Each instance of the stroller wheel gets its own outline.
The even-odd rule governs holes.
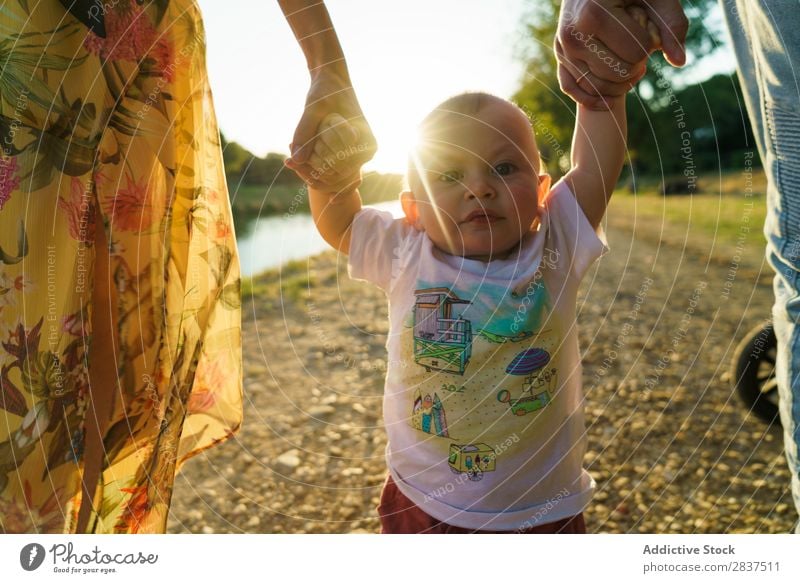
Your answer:
[[[777,381],[775,375],[775,363],[777,348],[777,341],[771,322],[753,329],[740,343],[734,353],[731,381],[738,395],[748,410],[767,423],[780,426]]]

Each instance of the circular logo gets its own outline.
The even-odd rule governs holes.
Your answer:
[[[45,550],[43,546],[37,543],[30,543],[23,547],[20,553],[20,563],[23,569],[27,571],[33,571],[40,567],[45,558]]]

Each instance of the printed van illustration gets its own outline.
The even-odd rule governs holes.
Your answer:
[[[477,481],[483,478],[484,472],[496,471],[496,455],[491,446],[482,443],[465,445],[451,444],[448,462],[451,471],[458,474],[465,474],[473,481]]]

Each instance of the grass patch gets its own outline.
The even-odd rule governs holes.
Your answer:
[[[651,231],[662,232],[672,240],[688,238],[705,248],[709,248],[713,245],[735,246],[743,241],[746,245],[753,244],[764,245],[762,230],[766,212],[764,196],[711,195],[707,194],[688,196],[663,197],[654,195],[637,195],[615,194],[609,207],[609,221],[615,224],[625,223]]]
[[[620,188],[612,197],[607,214],[609,228],[634,230],[635,237],[658,243],[679,246],[693,252],[722,261],[736,261],[744,266],[757,270],[763,261],[765,245],[763,227],[766,214],[765,194],[766,181],[760,169],[753,172],[751,182],[746,183],[742,172],[702,178],[703,194],[660,196],[653,190],[639,190],[635,196]],[[714,193],[707,192],[714,179]]]
[[[310,268],[307,259],[289,261],[279,268],[271,269],[254,276],[242,278],[241,293],[243,300],[248,301],[265,302],[271,306],[273,301],[279,298],[286,300],[297,301],[307,296],[309,288],[313,288],[319,285],[318,279]]]

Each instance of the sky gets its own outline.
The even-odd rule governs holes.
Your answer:
[[[482,90],[509,98],[519,86],[523,65],[514,55],[523,30],[524,0],[326,0],[327,5],[347,59],[353,85],[378,142],[379,152],[366,168],[386,172],[402,172],[417,123],[441,100],[466,90]],[[206,26],[208,70],[220,129],[229,141],[235,141],[260,157],[269,152],[288,153],[288,146],[303,110],[309,80],[305,60],[275,0],[198,0]],[[727,50],[703,70],[731,70],[734,62]]]

